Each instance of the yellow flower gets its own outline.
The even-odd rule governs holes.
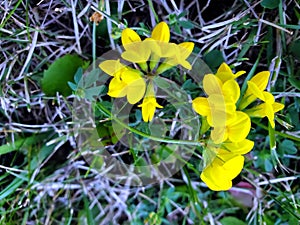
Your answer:
[[[275,127],[274,116],[275,113],[283,109],[284,107],[284,105],[280,103],[275,102],[274,96],[270,93],[265,91],[263,93],[262,91],[264,102],[252,108],[245,111],[249,116],[254,117],[258,117],[260,118],[267,117],[272,128],[274,128]]]
[[[229,160],[224,161],[220,158],[218,156],[213,160],[211,164],[206,167],[202,172],[200,177],[206,184],[211,190],[218,191],[222,191],[229,190],[232,186],[232,181],[241,171],[243,167],[244,163],[244,157],[240,155],[232,155],[232,158],[228,159]]]
[[[208,97],[209,98],[199,97],[195,98],[192,102],[193,109],[199,114],[203,116],[207,117],[207,121],[209,125],[213,127],[218,126],[225,126],[235,119],[236,115],[236,108],[235,103],[230,100],[224,98],[224,96],[222,95],[213,94]]]
[[[251,151],[251,150],[254,146],[254,142],[250,140],[246,139],[243,140],[239,142],[226,142],[222,143],[221,147],[219,148],[218,153],[221,157],[224,160],[229,159],[228,155],[232,154],[241,155],[247,154],[247,153]]]
[[[161,22],[155,26],[150,36],[152,37],[146,38],[143,42],[140,37],[136,32],[129,28],[124,29],[121,36],[122,44],[126,51],[121,54],[122,58],[130,62],[138,63],[143,70],[147,71],[148,67],[145,65],[148,60],[150,61],[150,70],[152,71],[156,66],[160,60],[160,58],[165,58],[164,62],[160,65],[156,71],[156,74],[159,74],[177,65],[181,65],[185,68],[190,70],[192,67],[188,61],[186,60],[192,52],[194,47],[194,43],[190,42],[186,42],[178,44],[169,43],[170,39],[170,31],[168,26],[165,22]]]
[[[154,40],[149,38],[148,38],[143,41],[129,44],[127,44],[127,50],[122,53],[121,57],[126,60],[133,63],[145,63],[149,60],[151,55],[153,56],[154,55],[158,56],[157,61],[158,62],[162,54],[161,51],[161,44]]]
[[[110,83],[109,85],[109,89],[108,93],[111,97],[115,97],[117,98],[127,96],[127,99],[130,104],[135,104],[142,99],[145,93],[146,88],[146,84],[144,79],[143,79],[139,73],[133,70],[128,70],[124,72],[123,72],[121,76],[121,79],[113,78]]]
[[[254,76],[247,82],[248,86],[246,92],[242,98],[241,103],[240,101],[239,108],[240,110],[244,109],[258,98],[264,101],[264,96],[263,92],[266,88],[269,80],[270,74],[270,72],[268,71],[264,71],[259,73]]]
[[[254,147],[254,142],[246,139],[242,141],[233,143],[234,142],[225,142],[220,145],[215,145],[214,143],[210,143],[207,147],[203,154],[205,167],[201,174],[201,178],[207,185],[211,189],[217,191],[229,190],[232,186],[232,181],[241,171],[243,167],[244,161],[244,157],[241,155],[248,153]]]
[[[107,60],[103,62],[99,66],[102,70],[114,78],[110,81],[108,93],[109,96],[118,98],[122,97],[127,96],[127,99],[130,104],[134,104],[141,100],[145,94],[146,86],[145,80],[141,76],[139,71],[129,68],[124,65],[118,60]]]
[[[246,138],[250,131],[251,125],[251,121],[249,117],[246,113],[237,110],[235,119],[226,126],[222,126],[216,125],[211,132],[211,139],[212,139],[214,143],[218,144],[223,142],[227,140],[228,139],[232,142],[240,142],[244,140]]]
[[[272,128],[276,127],[275,126],[274,118],[274,114],[284,108],[283,104],[275,102],[274,96],[270,93],[264,90],[266,89],[270,76],[270,71],[264,71],[257,74],[247,82],[248,86],[246,92],[242,98],[241,103],[240,101],[239,109],[245,109],[249,105],[255,101],[257,98],[264,102],[245,111],[249,116],[254,117],[258,117],[260,118],[267,117]]]
[[[224,83],[216,76],[212,74],[208,74],[204,76],[203,83],[203,87],[205,92],[208,96],[207,98],[203,97],[199,97],[193,100],[192,104],[195,111],[199,114],[207,117],[208,125],[215,127],[215,126],[224,127],[235,119],[236,115],[236,103],[240,95],[240,90],[239,86],[236,81],[232,80],[228,80]]]
[[[109,75],[117,78],[120,79],[121,74],[129,68],[125,67],[127,66],[120,63],[120,60],[106,60],[99,64],[99,66],[101,69],[102,70]]]
[[[157,72],[158,73],[162,73],[167,70],[175,66],[180,65],[189,70],[193,69],[192,68],[191,64],[186,60],[190,55],[192,52],[194,47],[194,43],[190,42],[182,42],[184,43],[177,44],[171,43],[167,46],[166,47],[164,51],[165,53],[161,56],[166,57],[167,57],[162,64],[158,67]]]
[[[165,42],[169,42],[170,38],[170,31],[168,26],[165,22],[161,22],[155,26],[151,34],[151,38],[158,41]]]
[[[168,43],[170,39],[170,33],[168,25],[164,21],[155,26],[152,32],[151,37],[146,39],[142,42],[140,37],[133,29],[127,28],[122,31],[121,40],[124,47],[126,51],[121,54],[122,58],[128,61],[135,63],[146,63],[149,59],[150,55],[153,54],[158,56],[158,61],[162,54],[162,47],[167,47],[164,43]],[[148,68],[141,68],[145,70]]]
[[[155,92],[154,87],[152,82],[150,81],[148,85],[146,93],[144,98],[142,104],[141,104],[137,106],[142,107],[142,117],[145,122],[149,122],[153,119],[156,108],[163,108],[163,106],[159,105],[156,100],[155,96]]]
[[[203,82],[203,86],[205,93],[209,96],[213,94],[218,94],[222,95],[227,99],[233,101],[235,104],[239,98],[240,94],[240,89],[238,83],[234,80],[228,80],[223,83],[216,75],[210,74],[208,74],[204,76]]]
[[[163,106],[159,105],[157,102],[155,97],[153,96],[148,96],[144,97],[142,104],[139,105],[139,107],[142,107],[142,117],[145,122],[148,122],[152,120],[153,119],[156,108],[163,108]]]
[[[222,63],[218,69],[217,73],[216,74],[217,77],[223,82],[228,81],[226,80],[231,80],[235,79],[240,76],[246,73],[245,71],[240,71],[235,74],[234,74],[230,68],[226,63]]]

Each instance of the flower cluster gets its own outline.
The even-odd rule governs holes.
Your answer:
[[[228,190],[232,185],[232,180],[241,172],[244,162],[244,154],[248,153],[253,147],[254,143],[246,138],[250,131],[251,123],[250,116],[263,117],[267,116],[272,127],[274,127],[274,113],[285,107],[281,104],[275,102],[272,94],[263,90],[265,89],[269,78],[269,72],[262,72],[254,76],[248,83],[247,90],[238,106],[238,101],[240,98],[240,88],[235,79],[246,72],[242,71],[233,73],[227,64],[223,63],[219,68],[216,74],[206,74],[203,81],[203,88],[208,97],[198,97],[192,101],[194,110],[199,114],[206,118],[208,124],[212,129],[210,135],[210,140],[204,153],[204,161],[205,167],[201,175],[201,179],[213,190]],[[265,102],[250,109],[243,110],[258,98]]]
[[[248,81],[245,93],[241,93],[240,86],[235,79],[247,72],[243,71],[233,73],[227,64],[223,63],[218,69],[216,74],[208,74],[204,76],[203,87],[206,97],[197,97],[192,102],[193,109],[202,116],[202,133],[210,128],[210,136],[206,143],[206,147],[203,153],[204,168],[200,176],[210,189],[218,191],[231,189],[232,181],[242,170],[244,163],[244,156],[254,147],[254,142],[247,139],[251,126],[251,117],[267,117],[271,127],[275,127],[274,114],[284,108],[283,104],[275,102],[274,96],[265,90],[269,81],[270,74],[267,70],[257,74]],[[130,104],[140,103],[137,107],[141,107],[143,121],[148,122],[152,120],[157,108],[164,108],[157,103],[156,95],[158,86],[155,78],[160,74],[174,67],[179,65],[188,70],[193,67],[187,60],[194,48],[194,44],[190,42],[184,42],[179,44],[171,43],[169,27],[165,22],[160,22],[153,30],[150,37],[143,40],[134,30],[127,28],[122,31],[121,39],[124,50],[118,60],[104,60],[99,66],[104,72],[112,76],[108,90],[108,95],[115,98],[126,97]]]
[[[161,108],[163,107],[156,102],[156,87],[154,84],[153,78],[158,75],[175,66],[180,65],[188,70],[192,69],[190,63],[186,60],[193,51],[194,45],[192,42],[185,42],[178,44],[170,43],[170,33],[168,25],[164,22],[160,22],[153,30],[150,37],[142,41],[139,35],[134,30],[127,28],[122,31],[121,40],[125,50],[121,55],[122,59],[130,63],[130,65],[126,65],[120,61],[121,59],[116,60],[107,60],[99,64],[99,66],[103,71],[113,77],[109,85],[108,95],[115,98],[126,97],[130,104],[135,104],[143,99],[142,103],[138,106],[142,108],[142,116],[144,121],[147,122],[152,121],[156,108]]]
[[[275,126],[274,118],[274,114],[284,108],[284,104],[276,102],[274,96],[270,92],[264,91],[266,89],[270,76],[270,72],[266,71],[263,71],[254,76],[247,83],[247,88],[246,92],[241,101],[238,109],[243,110],[251,117],[258,117],[260,118],[267,117],[272,128],[276,127]],[[261,100],[261,103],[249,109],[245,109],[257,99]]]

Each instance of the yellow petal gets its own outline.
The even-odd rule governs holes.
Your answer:
[[[192,106],[195,111],[199,114],[203,116],[206,116],[210,114],[210,109],[207,98],[202,97],[199,97],[195,98],[192,102]]]
[[[234,179],[241,171],[243,167],[244,163],[244,157],[240,155],[237,156],[233,158],[228,161],[225,162],[223,166],[224,170],[226,171],[224,175],[229,179]]]
[[[127,46],[133,46],[129,44],[132,44],[130,43],[140,42],[141,40],[140,36],[133,30],[129,28],[127,28],[122,31],[121,38],[122,44],[125,49],[127,49]]]
[[[247,84],[248,85],[246,94],[252,95],[256,97],[257,98],[258,98],[263,101],[265,100],[265,97],[262,90],[256,85],[257,84],[251,81],[248,81]]]
[[[236,78],[246,73],[246,71],[239,71],[235,74],[235,78]]]
[[[192,68],[192,66],[188,61],[184,60],[186,61],[181,61],[180,63],[182,67],[186,68],[187,70],[191,70]]]
[[[167,58],[170,57],[175,56],[178,51],[178,46],[176,44],[172,43],[160,42],[156,42],[160,48],[161,52],[161,57]]]
[[[122,74],[122,80],[127,83],[127,99],[130,104],[134,104],[141,100],[145,94],[146,86],[145,80],[142,78],[138,72],[130,70],[126,71]]]
[[[270,72],[268,71],[263,71],[259,73],[254,76],[249,80],[254,83],[255,83],[259,90],[262,91],[266,89],[269,79],[270,75]]]
[[[269,104],[272,105],[275,101],[275,100],[274,96],[270,93],[266,91],[263,92],[264,97],[264,101]]]
[[[106,60],[99,64],[99,67],[106,73],[112,76],[120,77],[120,73],[127,67],[121,63],[120,64],[120,60]]]
[[[234,79],[234,74],[233,74],[231,69],[230,68],[226,63],[222,63],[218,69],[216,75],[222,82],[224,82],[231,79]]]
[[[139,53],[142,49],[148,49],[151,53],[151,55],[159,58],[162,57],[162,52],[167,45],[168,43],[163,42],[159,42],[151,38],[146,38],[142,43],[141,49],[140,47],[138,50]]]
[[[232,181],[223,176],[223,169],[222,167],[224,163],[219,159],[217,158],[215,158],[211,164],[203,170],[200,176],[200,177],[204,183],[205,182],[208,187],[212,190],[217,191],[228,190],[232,185]]]
[[[250,131],[251,125],[251,121],[249,117],[246,113],[239,111],[236,112],[236,117],[235,121],[227,126],[228,137],[230,141],[235,142],[239,142],[245,139],[249,133]]]
[[[279,103],[275,102],[272,104],[272,105],[274,113],[279,111],[283,109],[284,108],[284,104]]]
[[[228,135],[226,127],[225,126],[223,127],[214,127],[212,131],[211,130],[211,134],[210,136],[213,141],[215,144],[219,144],[225,141],[228,137]]]
[[[228,73],[232,73],[232,71],[229,66],[225,63],[222,63],[219,67],[217,71],[217,75],[219,73],[224,73],[224,72]]]
[[[227,80],[222,87],[222,90],[225,97],[230,99],[235,103],[236,103],[240,96],[240,89],[238,83],[234,80]]]
[[[263,103],[258,105],[254,107],[253,107],[250,109],[243,111],[246,113],[251,117],[255,117],[262,118],[266,116],[265,110],[266,104],[267,103]]]
[[[207,74],[206,76],[205,74],[203,81],[203,85],[204,91],[205,91],[207,95],[218,94],[222,94],[222,83],[220,79],[214,75],[212,74]]]
[[[152,120],[153,119],[156,108],[164,108],[156,102],[156,98],[153,96],[149,96],[151,97],[146,96],[143,101],[143,103],[138,106],[141,107],[142,107],[142,117],[145,122],[148,122]]]
[[[272,128],[274,128],[275,127],[274,116],[275,118],[273,108],[271,104],[265,103],[265,109],[264,107],[265,113],[266,115]]]
[[[271,126],[274,128],[275,126],[274,117],[273,104],[263,103],[262,103],[250,109],[245,111],[249,116],[254,117],[258,117],[260,118],[267,117],[269,121]]]
[[[119,97],[124,97],[126,95],[126,91],[127,85],[126,83],[122,81],[117,78],[114,78],[110,81],[108,95],[112,97],[121,98]]]
[[[132,49],[124,51],[121,55],[122,58],[130,62],[137,63],[143,63],[147,62],[149,58],[151,53],[149,49],[145,48],[140,48],[140,51],[138,53],[134,50]]]
[[[225,99],[223,95],[216,94],[212,94],[207,98],[209,105],[210,110],[210,114],[207,115],[207,120],[210,125],[214,127],[218,126],[221,127],[226,125],[227,124],[231,123],[231,121],[235,118],[236,110],[236,106],[234,102],[229,99]]]
[[[233,74],[232,70],[230,68],[226,63],[222,63],[218,69],[217,74],[216,72],[216,76],[223,82],[227,82],[226,81],[234,79],[246,73],[245,71],[239,71],[235,74]]]
[[[165,42],[169,42],[170,38],[170,31],[168,26],[165,22],[161,22],[155,26],[152,32],[151,37],[152,38],[155,40]]]
[[[224,151],[230,152],[232,154],[241,155],[246,154],[251,151],[251,150],[254,146],[254,142],[250,140],[246,139],[243,140],[239,142],[227,142],[222,144],[222,148],[223,146],[226,150]]]
[[[184,59],[188,58],[189,56],[192,52],[194,48],[194,43],[192,42],[185,42],[178,44],[178,45],[181,57]]]

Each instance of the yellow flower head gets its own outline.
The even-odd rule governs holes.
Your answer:
[[[207,185],[211,190],[218,191],[222,191],[229,190],[232,186],[232,181],[241,171],[243,167],[244,163],[244,157],[240,155],[233,155],[231,156],[233,157],[226,161],[224,161],[220,158],[218,156],[213,160],[211,164],[206,167],[201,174],[201,178]]]
[[[156,108],[163,108],[163,106],[159,105],[157,102],[155,97],[153,96],[146,96],[143,100],[142,104],[139,105],[139,107],[142,107],[142,117],[145,122],[148,122],[152,120],[153,119]]]
[[[208,74],[204,76],[203,83],[203,87],[205,92],[208,96],[207,98],[199,97],[193,100],[192,104],[195,111],[199,114],[206,117],[208,122],[210,126],[215,127],[215,126],[224,127],[235,119],[236,115],[236,103],[240,95],[240,90],[239,86],[235,80],[228,80],[223,83],[218,77],[212,74]]]
[[[226,99],[223,95],[212,94],[214,95],[211,95],[207,98],[202,97],[198,97],[192,101],[192,105],[194,110],[199,114],[203,116],[207,117],[207,121],[209,125],[213,127],[218,126],[225,126],[233,120],[235,119],[236,115],[236,108],[235,103],[230,100]]]
[[[248,86],[246,92],[242,98],[241,103],[240,101],[239,109],[241,109],[241,110],[245,108],[253,102],[258,98],[262,100],[262,101],[266,100],[264,98],[263,92],[266,88],[269,80],[270,74],[270,72],[268,71],[264,71],[259,73],[254,76],[247,82]]]
[[[267,117],[272,128],[274,128],[275,127],[274,116],[275,113],[283,109],[284,107],[284,105],[280,103],[275,102],[274,96],[271,93],[267,92],[262,92],[263,96],[265,102],[253,107],[253,108],[250,109],[245,111],[249,116],[254,117],[258,117],[260,118]]]
[[[114,78],[111,81],[109,85],[109,89],[108,94],[112,97],[120,98],[121,97],[127,96],[127,99],[130,104],[135,104],[140,101],[143,97],[145,93],[146,88],[146,84],[145,81],[137,71],[131,70],[126,70],[126,71],[122,73],[120,79]]]
[[[120,63],[120,60],[106,60],[99,64],[99,66],[103,71],[109,75],[118,78],[116,79],[120,79],[121,74],[129,68],[125,67],[127,66]]]
[[[223,142],[227,140],[227,139],[231,141],[232,142],[240,142],[244,140],[246,138],[250,131],[251,126],[251,122],[250,118],[246,113],[239,111],[236,112],[236,117],[226,126],[215,126],[211,132],[211,139],[212,139],[214,143],[218,144]]]
[[[108,95],[112,97],[120,98],[121,97],[127,96],[127,99],[130,104],[134,104],[141,100],[145,93],[146,87],[145,80],[141,77],[140,72],[124,65],[118,60],[107,60],[103,62],[99,65],[102,70],[113,77],[109,85]]]
[[[155,26],[152,32],[151,37],[146,39],[143,42],[140,37],[133,29],[127,28],[122,31],[121,40],[124,47],[126,51],[122,53],[122,58],[130,62],[137,63],[146,63],[149,59],[150,55],[153,54],[160,56],[162,55],[162,47],[166,47],[166,43],[168,43],[170,39],[170,33],[168,25],[163,21]]]
[[[152,82],[151,81],[148,85],[145,97],[144,98],[142,104],[141,104],[137,106],[142,107],[142,117],[145,122],[149,122],[153,119],[156,108],[163,108],[163,106],[159,105],[156,100],[155,96],[155,92],[154,87]]]
[[[207,147],[203,154],[205,167],[201,174],[201,178],[207,185],[211,190],[220,191],[224,191],[230,189],[232,186],[232,181],[241,171],[243,167],[244,161],[244,157],[241,155],[248,153],[254,147],[254,142],[246,139],[239,142],[225,142],[219,145],[215,145],[214,143],[210,143]]]
[[[247,82],[248,86],[246,92],[243,97],[239,105],[239,109],[244,109],[252,103],[257,99],[261,100],[263,103],[246,110],[245,111],[249,116],[254,117],[258,117],[260,118],[267,117],[272,128],[276,127],[275,126],[274,117],[275,117],[275,113],[283,109],[284,105],[280,103],[275,102],[274,96],[270,93],[264,90],[266,89],[270,76],[270,71],[264,71],[257,74]]]
[[[226,63],[222,63],[218,69],[217,73],[216,74],[217,77],[223,82],[230,80],[236,79],[238,77],[246,73],[245,71],[240,71],[235,74],[234,74],[230,68]]]
[[[133,29],[127,28],[122,31],[121,37],[121,41],[125,51],[121,54],[121,58],[133,64],[134,65],[124,65],[118,60],[107,60],[101,63],[99,66],[103,71],[113,77],[109,85],[108,96],[119,98],[126,96],[129,103],[134,104],[143,99],[143,103],[139,105],[142,109],[143,120],[147,122],[152,120],[156,108],[163,108],[156,102],[154,90],[152,86],[153,91],[147,91],[146,95],[146,85],[149,81],[153,87],[152,81],[153,77],[175,66],[180,65],[190,70],[192,66],[191,66],[187,59],[193,51],[194,44],[190,42],[186,42],[178,44],[170,43],[170,31],[168,26],[164,21],[155,26],[151,34],[151,36],[143,40],[141,38]]]
[[[187,61],[187,59],[191,54],[193,50],[194,46],[194,43],[190,42],[185,42],[178,44],[170,43],[165,47],[163,52],[162,57],[167,57],[162,64],[158,67],[157,72],[158,73],[162,73],[167,70],[175,66],[180,65],[185,68],[189,70],[193,69],[192,68],[191,64]]]

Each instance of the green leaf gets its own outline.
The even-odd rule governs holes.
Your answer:
[[[280,0],[263,0],[261,3],[261,4],[264,8],[273,9],[277,8],[279,6]]]
[[[289,50],[292,55],[299,60],[300,60],[300,40],[295,40],[297,41],[293,41],[289,46]]]
[[[84,199],[83,197],[84,203],[84,210],[86,215],[87,223],[89,225],[94,225],[95,223],[92,212],[90,209],[88,200],[86,196],[84,194]]]
[[[212,163],[216,156],[216,152],[213,150],[207,147],[207,148],[204,149],[203,154],[203,169],[204,169]]]
[[[44,134],[35,135],[25,138],[21,138],[17,140],[13,143],[8,143],[1,146],[0,147],[0,155],[15,151],[20,149],[21,148],[27,148],[30,146],[40,142],[42,140],[43,140],[48,137],[49,134],[48,133]]]
[[[76,91],[77,89],[77,85],[73,83],[68,81],[68,84],[73,91]]]
[[[214,69],[220,66],[224,60],[223,56],[221,52],[222,51],[220,51],[216,49],[213,50],[205,55],[204,57],[204,61],[208,64],[210,68]]]
[[[190,29],[194,28],[193,22],[192,24],[190,21],[178,21],[179,25],[180,25],[184,28],[186,29]]]
[[[79,68],[78,68],[74,76],[74,80],[76,84],[78,84],[82,77],[83,73],[83,69],[81,67]]]
[[[271,172],[273,170],[273,166],[272,162],[268,159],[265,159],[264,164],[265,169],[267,172]]]
[[[160,88],[163,89],[168,89],[170,86],[170,82],[167,81],[167,79],[162,78],[158,76],[157,75],[154,79],[155,84]]]
[[[0,192],[0,201],[4,199],[8,196],[14,193],[15,193],[15,192],[25,181],[19,178],[15,178],[13,181]]]
[[[289,154],[296,154],[298,150],[297,149],[293,141],[289,140],[285,140],[279,144],[279,147],[282,152],[285,152]]]
[[[247,224],[242,221],[234,217],[224,217],[226,218],[222,218],[220,221],[222,225],[245,225]]]
[[[72,92],[71,88],[69,87],[68,82],[74,82],[74,76],[76,73],[78,68],[82,66],[84,62],[79,56],[75,55],[70,55],[68,54],[56,60],[53,64],[49,66],[48,70],[44,71],[44,75],[42,81],[42,89],[44,93],[48,96],[56,96],[56,92],[60,93],[61,95],[66,96],[70,95]]]
[[[299,90],[300,90],[300,80],[295,79],[297,78],[291,77],[289,78],[288,79],[288,80],[292,86],[293,86]]]

